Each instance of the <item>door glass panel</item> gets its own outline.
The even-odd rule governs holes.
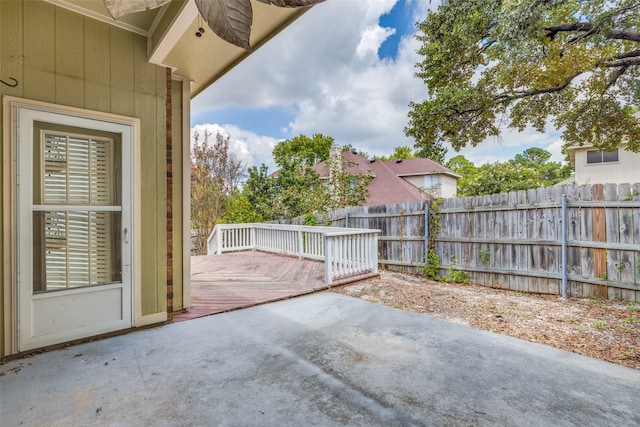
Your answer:
[[[121,259],[120,255],[121,243],[119,236],[121,212],[72,211],[68,212],[52,211],[34,211],[33,216],[34,252],[34,293],[76,287],[113,283],[122,281]]]
[[[121,182],[120,168],[116,167],[120,158],[120,143],[113,139],[42,131],[36,146],[34,164],[39,172],[34,173],[34,200],[33,223],[34,269],[33,292],[40,292],[120,282],[122,278],[121,259],[121,209],[117,185]]]

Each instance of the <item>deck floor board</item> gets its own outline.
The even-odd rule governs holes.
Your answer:
[[[177,322],[195,318],[306,294],[328,288],[324,281],[324,263],[320,262],[253,251],[247,251],[213,255],[191,257],[191,307],[183,312],[174,314],[173,321]]]

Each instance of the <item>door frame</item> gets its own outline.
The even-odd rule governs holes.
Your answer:
[[[135,118],[13,97],[3,96],[3,103],[3,259],[3,274],[2,299],[4,319],[4,356],[19,352],[18,320],[19,316],[18,261],[18,204],[16,181],[16,170],[17,138],[19,130],[18,110],[32,110],[64,116],[74,122],[92,121],[125,126],[131,137],[131,190],[131,265],[131,310],[130,316],[132,326],[140,326],[166,320],[166,312],[148,316],[142,316],[141,296],[141,261],[140,172],[140,120]],[[72,124],[82,128],[82,123]],[[123,157],[130,154],[123,152]]]

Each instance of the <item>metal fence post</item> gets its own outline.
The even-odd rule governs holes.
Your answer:
[[[429,241],[429,207],[428,202],[425,202],[424,209],[424,249],[424,259],[425,265],[426,265],[428,261]]]
[[[567,244],[567,198],[566,194],[562,194],[561,203],[561,219],[562,223],[561,232],[562,233],[561,240],[561,244],[562,246],[561,250],[562,254],[561,253],[562,285],[562,297],[565,298],[567,297],[567,253],[568,249]]]

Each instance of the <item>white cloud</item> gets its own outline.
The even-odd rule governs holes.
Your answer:
[[[251,166],[259,166],[262,162],[268,165],[270,171],[273,171],[275,166],[271,154],[273,149],[279,140],[268,136],[261,136],[233,125],[204,124],[202,125],[195,125],[191,130],[191,144],[193,144],[193,133],[197,131],[202,139],[207,131],[214,137],[218,131],[221,135],[230,137],[230,150],[235,153],[247,168]]]
[[[227,108],[258,108],[279,107],[295,113],[289,124],[282,123],[289,135],[321,133],[332,137],[340,144],[349,144],[372,155],[390,154],[395,146],[404,145],[413,146],[414,141],[406,137],[403,130],[408,121],[409,102],[421,102],[427,95],[426,84],[414,76],[415,66],[422,58],[416,53],[421,44],[411,35],[401,38],[396,59],[380,59],[377,54],[379,47],[396,30],[380,27],[379,18],[393,9],[397,0],[335,0],[319,4],[247,59],[192,102],[192,112],[200,117],[206,117],[206,111]],[[544,135],[527,128],[522,134],[514,131],[503,133],[501,145],[491,140],[461,152],[476,163],[509,159],[508,152],[518,153],[531,146],[553,147],[554,157],[562,158],[558,149],[558,134]],[[272,161],[270,149],[278,140],[225,124],[225,129],[244,138],[237,148],[255,164]],[[413,23],[423,20],[428,10],[436,8],[439,2],[407,0],[413,9]]]
[[[383,42],[390,36],[396,33],[396,28],[383,28],[379,26],[375,26],[366,29],[363,33],[356,49],[356,54],[360,60],[364,59],[368,56],[376,60],[378,55],[378,50]]]
[[[377,0],[373,2],[341,0],[325,2],[316,6],[235,68],[193,101],[193,112],[197,114],[205,110],[233,106],[258,108],[278,105],[296,105],[303,99],[312,99],[323,96],[320,90],[323,83],[329,83],[355,68],[363,69],[371,65],[355,57],[355,52],[366,29],[376,26],[380,15],[391,10],[395,0]]]

